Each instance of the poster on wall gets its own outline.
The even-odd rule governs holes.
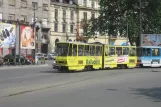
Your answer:
[[[33,32],[33,28],[29,26],[22,26],[24,25],[20,26],[21,41],[21,49],[35,49],[35,33]]]
[[[0,21],[0,47],[5,47],[9,48],[10,47],[15,47],[16,39],[16,25],[5,23],[1,23]]]
[[[141,46],[161,46],[161,34],[142,34],[141,39]]]

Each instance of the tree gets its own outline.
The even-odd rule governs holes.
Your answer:
[[[128,33],[128,37],[131,44],[134,42],[138,47],[140,44],[140,32],[148,34],[156,33],[154,34],[161,33],[161,0],[100,0],[100,12],[99,10],[100,16],[98,17],[97,26],[98,26],[96,30],[100,32],[102,34],[107,34],[110,36],[115,36],[119,35],[120,36],[127,37],[127,31]],[[141,17],[141,28],[140,25],[140,15]],[[141,1],[141,9],[140,6],[140,1]],[[141,16],[140,13],[140,8],[141,10]],[[127,28],[127,23],[128,25],[128,31]]]
[[[95,38],[96,32],[98,31],[97,28],[98,30],[97,26],[98,28],[97,23],[98,23],[97,20],[99,19],[94,18],[89,19],[91,20],[83,21],[84,22],[83,27],[83,35],[86,37],[91,38]]]

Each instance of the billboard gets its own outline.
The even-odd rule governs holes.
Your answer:
[[[20,26],[20,28],[21,39],[20,43],[21,45],[21,49],[35,49],[35,33],[33,32],[33,28],[29,26],[25,26],[24,25]]]
[[[161,34],[142,34],[141,39],[141,46],[161,46]]]
[[[11,47],[15,47],[16,39],[16,25],[5,23],[1,23],[0,21],[0,48],[4,47],[8,47],[6,48]]]

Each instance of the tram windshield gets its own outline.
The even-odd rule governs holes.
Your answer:
[[[57,50],[58,56],[67,56],[68,52],[68,48],[69,44],[67,43],[58,43],[57,46]]]

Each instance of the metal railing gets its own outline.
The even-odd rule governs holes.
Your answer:
[[[0,60],[0,65],[1,67],[6,66],[10,66],[23,65],[36,65],[45,64],[46,62],[45,58],[39,58],[35,63],[34,60],[21,60],[21,58],[7,59],[2,58],[2,60]]]

